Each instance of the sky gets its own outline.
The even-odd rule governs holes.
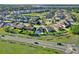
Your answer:
[[[0,4],[79,4],[79,0],[0,0]]]

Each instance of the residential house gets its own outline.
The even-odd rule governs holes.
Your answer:
[[[23,27],[24,29],[24,24],[20,23],[16,23],[16,25],[14,27],[22,29]]]
[[[66,21],[69,22],[71,24],[75,23],[73,22],[75,21],[71,18],[70,18]]]
[[[47,32],[55,32],[55,29],[51,27],[45,27],[47,28]]]
[[[67,21],[64,22],[66,28],[70,27],[71,25],[71,23]]]
[[[45,34],[46,30],[46,27],[44,26],[40,26],[42,27],[38,27],[35,32],[35,34],[41,35],[39,34]]]

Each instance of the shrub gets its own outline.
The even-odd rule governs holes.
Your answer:
[[[72,33],[77,34],[79,34],[79,25],[72,25],[70,29],[71,29]]]

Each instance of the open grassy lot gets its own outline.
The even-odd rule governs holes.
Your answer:
[[[35,13],[25,14],[21,14],[24,15],[35,16],[40,16],[48,14],[46,13],[48,12],[45,12],[41,13]]]
[[[79,41],[79,35],[73,34],[70,29],[70,28],[66,29],[66,31],[68,32],[59,34],[54,35],[42,36],[41,36],[37,39],[42,40],[53,42],[55,42],[68,43],[77,44]]]
[[[67,43],[71,43],[75,44],[79,39],[78,40],[79,37],[77,36],[75,36],[71,35],[74,37],[69,37],[63,36],[65,37],[61,36],[60,37],[52,36],[44,36],[39,38],[39,40],[44,40],[52,42],[56,42]]]
[[[38,46],[37,46],[30,44],[22,42],[10,41],[8,41],[0,39],[0,54],[20,54],[18,53],[23,54],[56,54],[63,53],[63,52],[55,49],[45,48]]]
[[[45,20],[44,15],[47,15],[48,13],[49,12],[44,12],[42,13],[33,13],[27,14],[23,14],[21,15],[30,16],[38,16],[43,20]]]

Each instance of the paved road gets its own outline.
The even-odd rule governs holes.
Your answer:
[[[46,47],[49,48],[54,48],[60,50],[65,52],[63,53],[79,53],[79,47],[77,46],[72,45],[74,44],[67,44],[63,43],[63,46],[57,45],[57,42],[51,42],[39,40],[33,39],[22,38],[15,36],[6,36],[4,37],[3,38],[3,39],[8,40],[16,40],[17,41],[30,43],[35,45],[42,46],[46,48]],[[34,42],[38,42],[40,44],[35,44]]]

